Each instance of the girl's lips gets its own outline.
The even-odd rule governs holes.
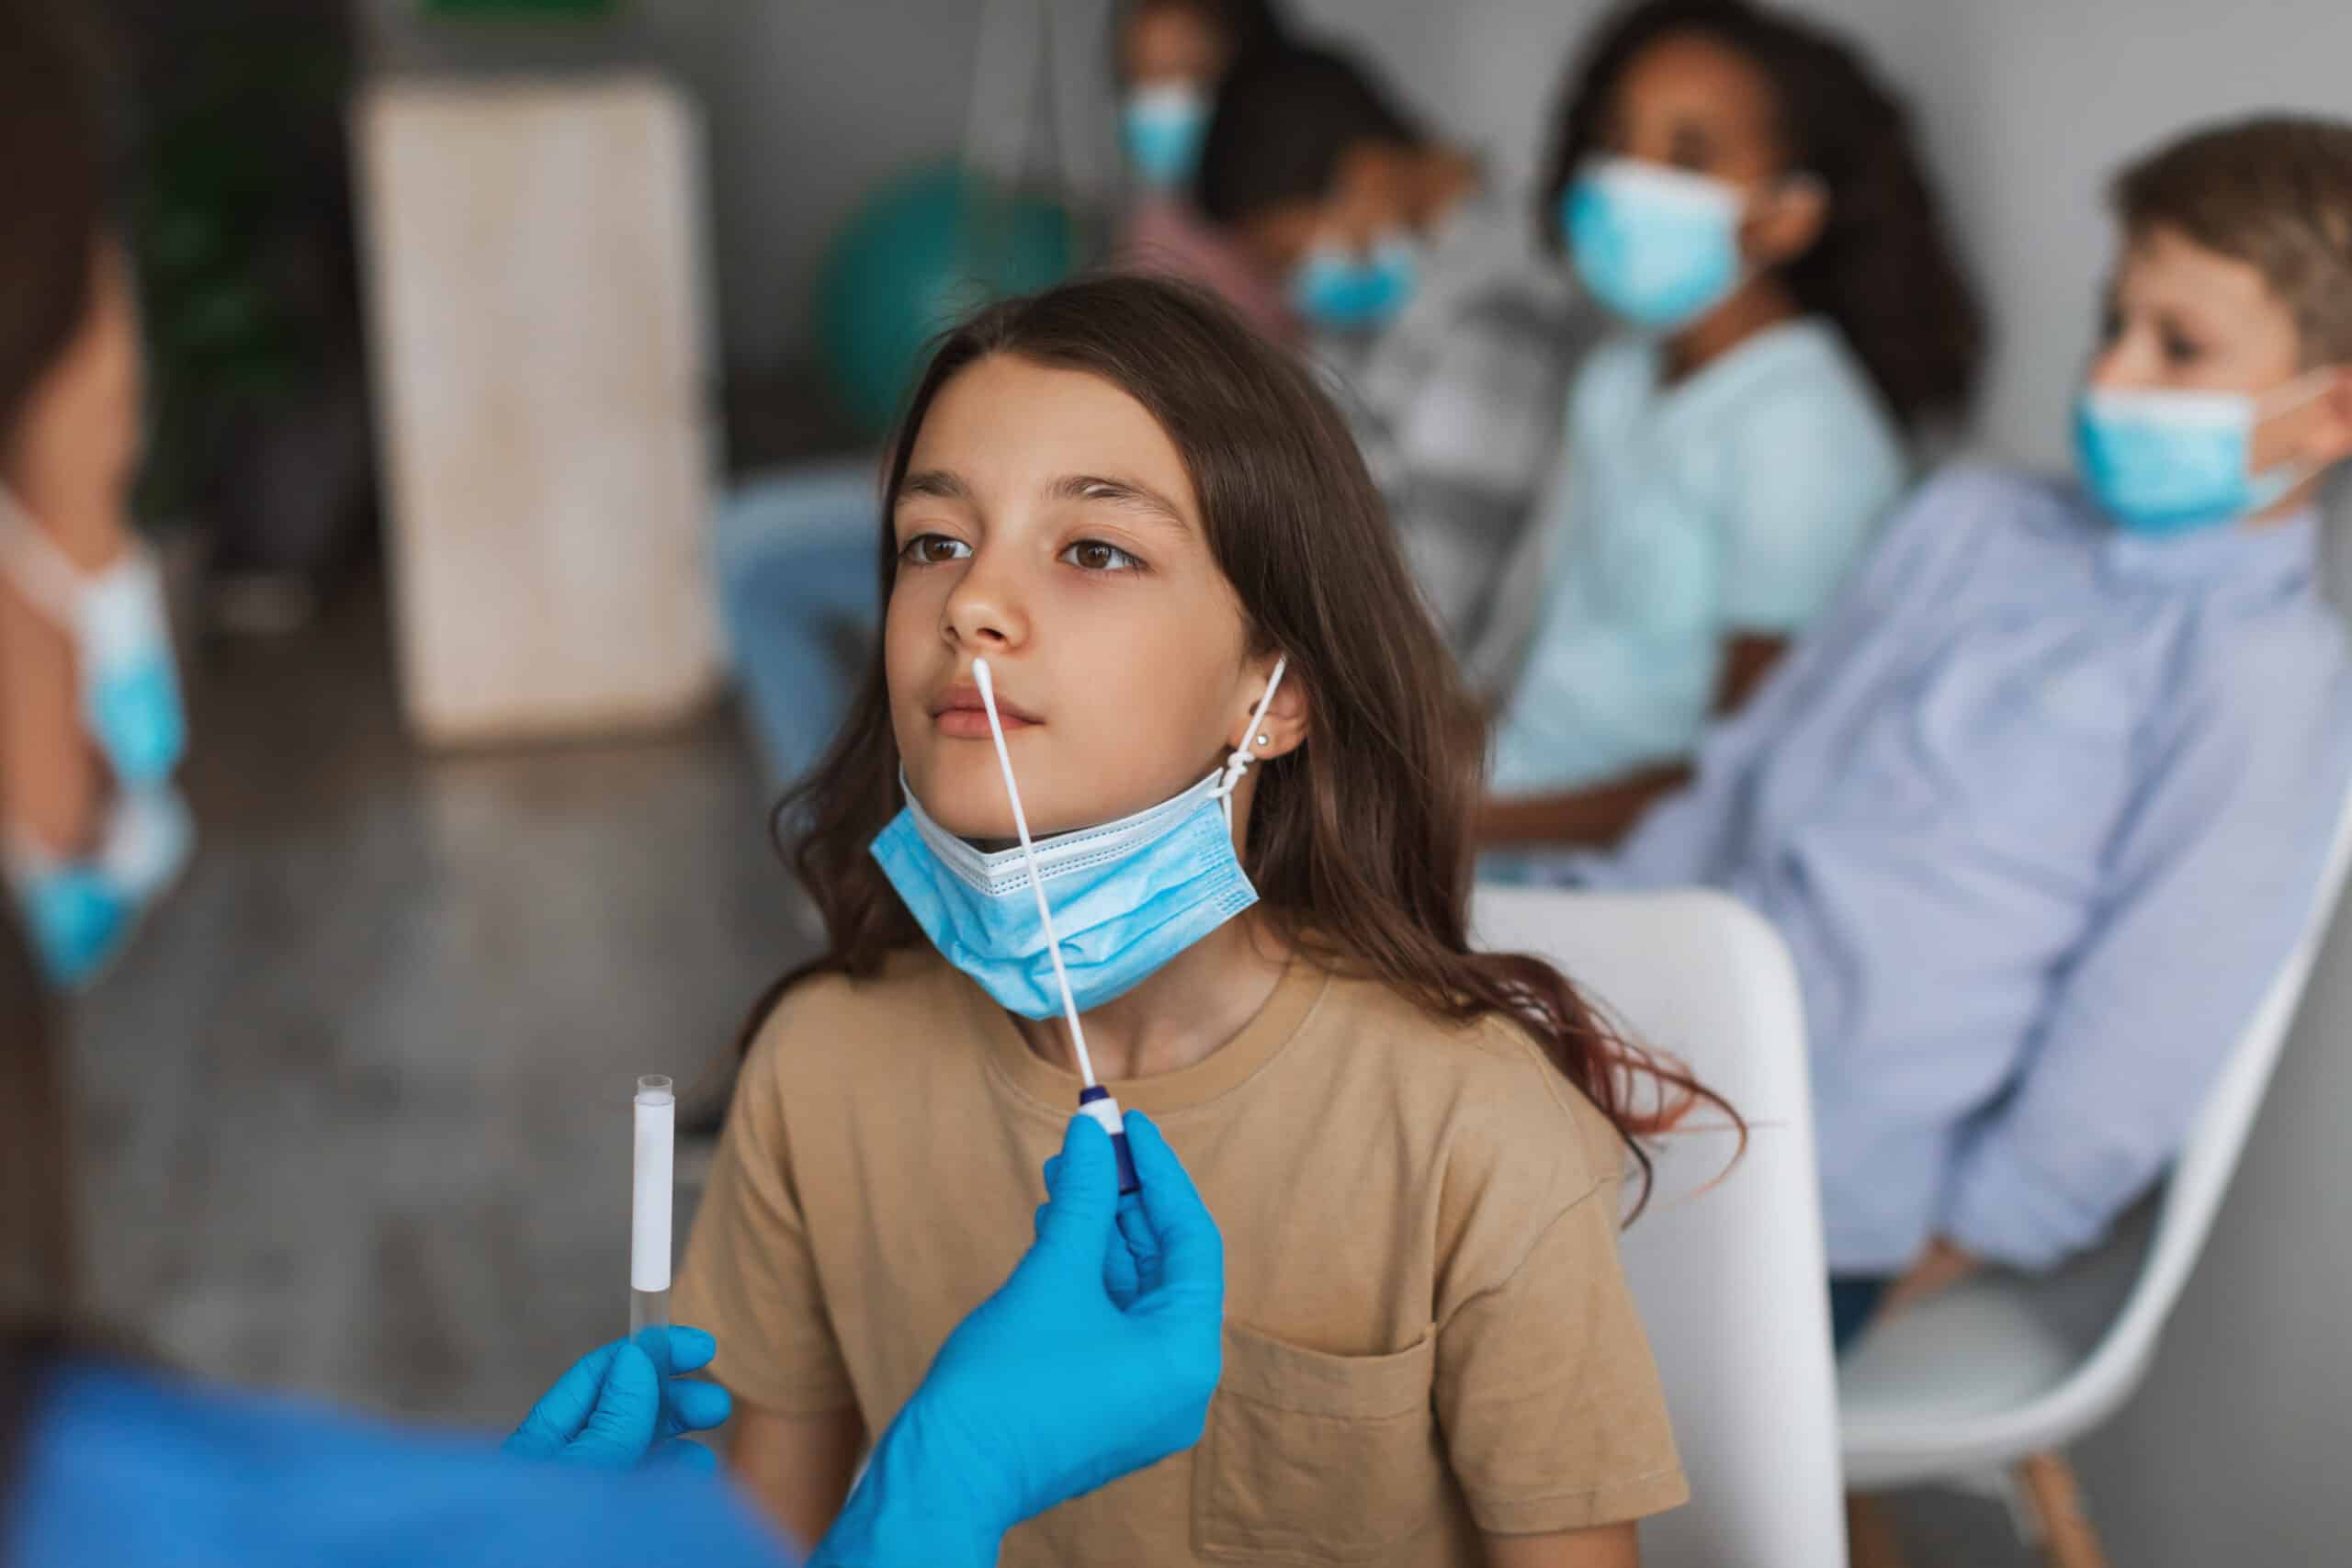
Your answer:
[[[959,739],[988,739],[990,733],[988,716],[984,710],[975,707],[950,707],[934,714],[934,727],[941,735]],[[1000,717],[1007,735],[1034,727],[1034,721],[1000,710]]]

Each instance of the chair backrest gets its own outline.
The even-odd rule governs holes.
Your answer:
[[[2232,1049],[2166,1181],[2145,1259],[2127,1299],[2109,1330],[2077,1373],[2052,1396],[2052,1403],[2067,1406],[2066,1424],[2085,1428],[2108,1416],[2136,1386],[2154,1353],[2158,1336],[2186,1286],[2248,1139],[2321,944],[2352,870],[2352,798],[2346,799],[2298,939]]]
[[[1730,898],[1701,891],[1626,896],[1483,886],[1474,903],[1474,928],[1481,948],[1533,953],[1555,963],[1640,1043],[1674,1055],[1738,1111],[1751,1130],[1747,1152],[1727,1167],[1736,1138],[1721,1114],[1695,1113],[1693,1128],[1660,1139],[1651,1205],[1623,1236],[1622,1252],[1661,1371],[1693,1500],[1644,1529],[1645,1562],[1657,1565],[1741,1563],[1750,1568],[1837,1568],[1846,1562],[1835,1383],[1829,1344],[1823,1243],[1800,993],[1787,952],[1766,922]]]

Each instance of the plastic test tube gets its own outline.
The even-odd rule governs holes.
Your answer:
[[[667,1340],[671,1278],[674,1099],[672,1078],[653,1074],[639,1078],[634,1103],[634,1138],[629,1333],[665,1372],[668,1369]]]

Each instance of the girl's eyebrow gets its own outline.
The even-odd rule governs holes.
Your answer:
[[[972,498],[971,489],[962,477],[950,470],[931,469],[907,473],[899,486],[894,501],[918,496],[968,502]]]
[[[1173,502],[1138,480],[1075,473],[1060,478],[1048,487],[1048,498],[1059,501],[1106,502],[1135,513],[1142,520],[1157,522],[1181,532],[1190,532],[1190,525]]]

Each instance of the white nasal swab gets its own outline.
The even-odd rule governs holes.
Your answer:
[[[974,659],[973,674],[986,713],[1020,844],[1082,1081],[1080,1110],[1104,1128],[1112,1137],[1123,1194],[1139,1190],[1119,1107],[1095,1077],[1080,1020],[1065,968],[993,693],[992,675],[986,659]]]
[[[973,672],[985,709],[1012,809],[1016,832],[1041,921],[1083,1084],[1090,1089],[1097,1084],[1071,988],[1069,984],[1050,912],[993,694],[991,672],[986,659],[975,659]]]

